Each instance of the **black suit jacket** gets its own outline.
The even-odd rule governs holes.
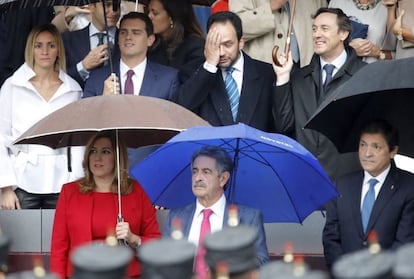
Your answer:
[[[379,243],[383,249],[394,249],[406,243],[414,241],[414,175],[410,173],[392,166],[380,191],[374,204],[367,228],[367,232],[373,230],[377,233]],[[326,223],[323,232],[323,242],[325,258],[329,266],[342,255],[351,252],[367,247],[367,236],[363,231],[361,217],[361,195],[364,172],[359,171],[340,178],[336,183],[340,196],[328,203],[326,207],[327,215]]]
[[[252,59],[247,55],[243,53],[244,57],[243,82],[240,97],[238,113],[236,121],[234,121],[231,112],[230,105],[222,76],[221,69],[215,73],[211,73],[204,69],[202,64],[194,74],[182,85],[178,95],[178,103],[189,109],[197,114],[214,126],[230,125],[241,122],[258,129],[269,132],[274,132],[274,123],[272,111],[272,103],[273,85],[275,81],[275,75],[272,66],[267,63]]]
[[[167,45],[158,38],[157,46],[149,51],[148,56],[151,61],[165,65],[173,67],[179,70],[179,74],[180,82],[183,83],[195,72],[199,65],[203,63],[204,59],[204,46],[205,42],[204,38],[196,35],[189,35],[177,47],[170,57],[168,56],[167,51]]]
[[[346,48],[348,55],[345,63],[334,76],[332,80],[327,86],[325,94],[322,93],[322,82],[320,62],[320,57],[315,54],[311,60],[310,64],[294,72],[291,76],[290,82],[281,86],[275,86],[274,103],[274,108],[276,125],[276,129],[281,132],[288,134],[294,134],[295,139],[311,152],[319,161],[329,176],[333,181],[343,175],[358,170],[360,167],[356,154],[352,153],[339,154],[336,148],[329,139],[317,131],[310,129],[304,129],[305,124],[316,111],[325,98],[344,83],[366,64],[358,58],[355,52],[352,48]]]

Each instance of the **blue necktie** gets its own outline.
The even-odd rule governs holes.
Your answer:
[[[230,106],[234,122],[235,121],[236,121],[238,109],[239,102],[239,98],[240,98],[236,82],[232,76],[232,72],[236,69],[232,67],[231,67],[226,70],[227,73],[225,81],[225,87],[227,91],[229,99]]]
[[[375,186],[378,182],[378,180],[374,178],[372,178],[368,181],[369,185],[369,189],[365,196],[363,201],[361,214],[362,222],[364,233],[366,233],[367,227],[371,213],[375,200]]]
[[[335,68],[336,67],[332,64],[325,64],[323,68],[325,70],[326,74],[326,78],[324,83],[323,86],[324,93],[326,93],[326,88],[327,86],[331,81],[333,77],[333,72]]]

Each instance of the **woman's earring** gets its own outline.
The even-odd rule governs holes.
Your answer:
[[[174,23],[171,19],[170,21],[170,29],[173,29],[174,27]]]

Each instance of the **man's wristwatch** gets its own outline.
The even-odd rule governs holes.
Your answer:
[[[380,51],[379,56],[380,61],[381,60],[385,60],[386,58],[386,54],[382,51]]]

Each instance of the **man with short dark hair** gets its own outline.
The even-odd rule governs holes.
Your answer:
[[[414,175],[410,173],[397,168],[393,160],[398,150],[398,133],[389,123],[383,120],[374,120],[364,127],[360,135],[359,150],[359,160],[363,170],[349,174],[338,179],[336,185],[340,195],[326,206],[327,214],[326,223],[323,232],[323,243],[326,262],[330,266],[343,254],[366,248],[368,235],[371,231],[375,231],[381,248],[386,249],[394,249],[406,243],[414,241]]]
[[[160,98],[168,100],[175,100],[177,90],[179,86],[178,71],[171,67],[162,65],[152,62],[147,59],[147,53],[148,49],[154,42],[155,38],[153,24],[147,14],[135,12],[130,12],[122,17],[119,29],[118,42],[120,57],[113,60],[113,69],[114,73],[111,73],[111,68],[107,65],[93,71],[86,83],[83,97],[89,97],[102,95],[123,94],[127,94],[148,96]]]
[[[336,148],[330,140],[318,132],[308,129],[304,129],[306,123],[316,111],[318,107],[332,92],[346,81],[365,65],[357,56],[354,50],[348,44],[351,31],[351,23],[348,17],[340,9],[326,8],[319,8],[315,15],[312,27],[314,54],[309,65],[291,73],[293,62],[289,54],[286,64],[280,67],[274,66],[277,77],[277,82],[273,93],[276,130],[292,135],[318,159],[324,169],[332,180],[342,175],[358,169],[357,155],[353,153],[339,154]]]
[[[192,189],[196,198],[196,202],[185,207],[181,208],[171,209],[163,235],[167,237],[171,236],[174,218],[179,218],[182,222],[182,226],[183,234],[187,237],[189,241],[198,245],[203,222],[204,212],[207,210],[211,212],[209,219],[211,228],[210,232],[216,232],[227,226],[229,217],[228,210],[230,205],[226,200],[224,193],[227,184],[233,169],[233,163],[227,152],[222,147],[206,146],[195,152],[192,157]],[[269,260],[263,221],[262,214],[259,210],[237,204],[239,223],[241,224],[248,225],[256,229],[258,235],[255,246],[258,265],[268,261]],[[204,273],[198,276],[205,275]]]
[[[230,125],[241,122],[258,129],[269,132],[274,132],[274,122],[272,112],[272,95],[275,76],[271,65],[251,58],[242,51],[244,44],[242,25],[240,18],[233,12],[218,12],[209,17],[207,25],[208,33],[206,39],[204,52],[205,56],[205,61],[181,87],[178,96],[178,103],[197,114],[214,126]]]

